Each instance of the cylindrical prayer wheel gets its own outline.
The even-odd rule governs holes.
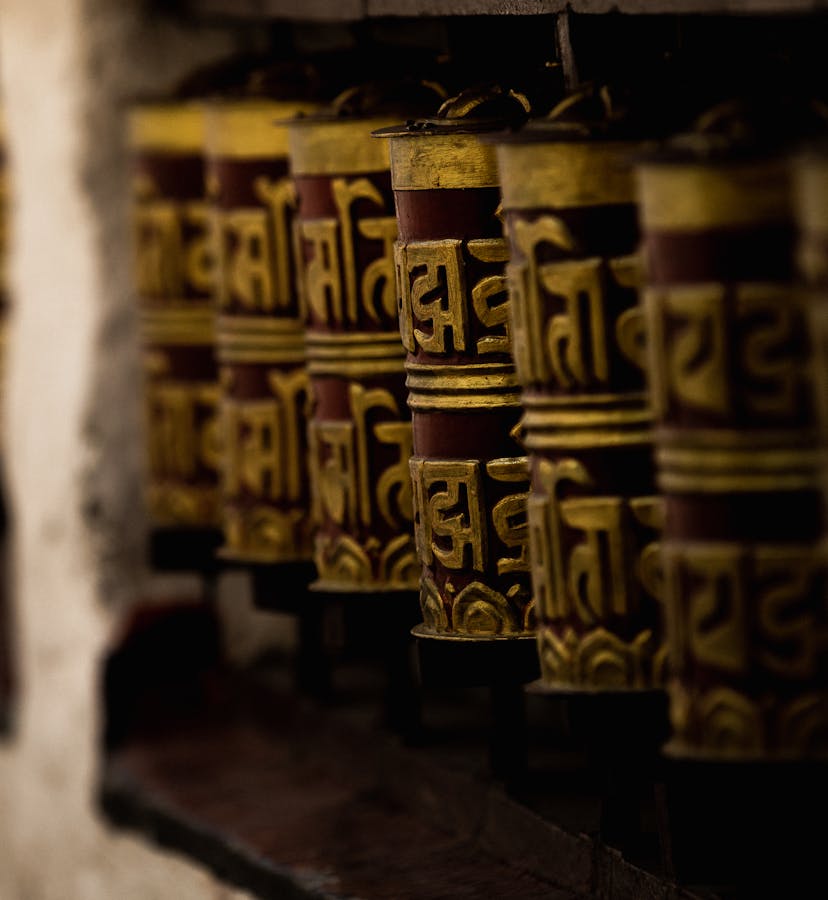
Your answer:
[[[644,323],[639,301],[638,224],[631,156],[639,145],[601,123],[567,122],[562,115],[578,109],[572,97],[546,116],[507,138],[497,148],[511,254],[508,270],[514,355],[522,389],[524,441],[530,457],[529,534],[542,678],[549,686],[579,690],[632,690],[653,688],[661,684],[666,653],[661,639],[660,578],[657,549],[663,511],[654,486],[651,421],[644,374]]]
[[[520,397],[513,362],[504,266],[508,255],[499,215],[500,195],[494,147],[480,142],[480,136],[510,124],[505,118],[475,118],[492,97],[462,97],[443,106],[438,117],[387,130],[399,232],[395,251],[402,342],[407,352],[406,372],[415,435],[411,468],[417,549],[422,572],[420,636],[465,639],[511,638],[533,634],[526,514],[528,475],[526,455],[519,441]],[[518,96],[498,97],[512,119],[527,115]]]
[[[802,293],[793,286],[794,238],[788,165],[783,156],[696,134],[640,165],[638,173],[647,285],[645,297],[658,478],[665,504],[664,561],[665,599],[671,671],[670,696],[675,754],[714,758],[770,758],[824,753],[828,746],[828,711],[824,568],[819,551],[822,518],[808,338]]]
[[[249,562],[274,563],[311,559],[311,537],[306,428],[308,383],[305,361],[303,311],[299,302],[294,221],[297,194],[288,169],[287,125],[275,123],[313,111],[314,104],[302,101],[238,99],[212,102],[206,109],[207,192],[214,226],[217,267],[215,283],[216,335],[221,393],[222,448],[221,509],[224,536],[223,557]]]
[[[209,212],[205,200],[204,169],[204,114],[201,106],[191,101],[139,105],[130,114],[130,139],[133,157],[133,223],[136,279],[146,379],[145,394],[149,483],[148,502],[151,526],[156,529],[200,531],[217,529],[219,523],[218,470],[220,461],[217,370],[214,352],[214,318],[212,299],[215,270]]]
[[[824,490],[828,490],[828,369],[828,149],[823,145],[803,153],[795,161],[794,172],[795,208],[798,230],[797,262],[800,280],[805,290],[813,356],[813,381],[815,389],[820,444],[822,451]]]
[[[412,527],[411,487],[408,466],[412,441],[410,415],[407,409],[402,350],[398,334],[393,249],[397,235],[387,145],[371,138],[371,132],[405,116],[404,106],[389,114],[362,106],[349,116],[347,108],[359,92],[347,92],[333,107],[341,112],[295,120],[288,128],[291,166],[298,202],[299,242],[304,265],[302,290],[306,321],[306,348],[312,407],[309,424],[310,466],[314,529],[314,560],[319,574],[316,588],[334,591],[380,591],[416,588],[419,576]],[[440,100],[430,89],[425,94],[435,108]]]

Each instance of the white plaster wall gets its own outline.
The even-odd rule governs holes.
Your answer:
[[[158,852],[134,838],[112,835],[96,816],[93,807],[98,711],[96,701],[98,665],[115,609],[144,589],[141,577],[140,447],[136,385],[137,361],[126,242],[126,176],[121,117],[123,97],[169,82],[197,62],[225,54],[236,36],[142,21],[138,0],[4,0],[0,5],[0,62],[9,148],[13,204],[11,275],[14,309],[8,355],[6,430],[10,499],[15,526],[13,553],[18,669],[22,692],[15,741],[0,747],[0,900],[237,897],[187,862]]]

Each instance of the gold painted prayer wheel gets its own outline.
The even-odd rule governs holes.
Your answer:
[[[307,463],[306,411],[308,404],[308,379],[305,361],[303,310],[299,300],[295,228],[296,190],[289,174],[286,124],[275,124],[316,108],[312,102],[248,98],[212,102],[206,109],[206,168],[208,195],[216,241],[217,275],[215,282],[216,336],[219,367],[222,434],[221,506],[224,541],[221,556],[234,560],[261,563],[280,563],[311,558],[310,496]]]
[[[416,631],[419,637],[465,640],[531,637],[535,629],[530,584],[526,511],[528,476],[526,455],[519,441],[520,395],[512,358],[505,269],[508,253],[499,216],[500,193],[494,149],[479,138],[527,116],[527,106],[518,95],[461,95],[443,105],[437,118],[416,121],[381,133],[388,140],[400,238],[395,247],[402,342],[407,352],[406,372],[415,435],[411,463],[417,548],[422,573],[421,596],[423,623]]]
[[[148,470],[148,508],[153,528],[201,532],[217,529],[219,522],[218,471],[220,461],[217,370],[214,352],[214,315],[212,305],[215,271],[210,218],[204,195],[204,115],[201,105],[191,102],[142,104],[132,110],[129,120],[133,167],[133,224],[136,279],[144,359]]]
[[[410,107],[362,88],[342,94],[332,112],[294,121],[289,126],[290,163],[298,202],[298,241],[303,262],[302,287],[306,327],[306,348],[311,394],[309,432],[311,489],[313,498],[314,560],[319,577],[315,588],[337,592],[377,592],[416,589],[419,575],[414,544],[409,467],[412,439],[397,318],[393,248],[397,235],[387,145],[372,139],[371,132],[396,120]],[[413,112],[440,103],[435,91],[417,86],[412,90]],[[385,111],[388,101],[396,111]]]
[[[643,312],[638,303],[639,272],[637,211],[631,157],[640,146],[603,115],[593,120],[577,115],[583,106],[593,117],[594,90],[591,86],[514,135],[505,136],[497,150],[511,259],[508,269],[514,356],[522,389],[524,441],[530,458],[529,533],[542,679],[548,686],[569,690],[643,690],[661,685],[666,653],[661,636],[661,584],[658,557],[662,510],[653,479],[651,415],[646,394]]]
[[[638,172],[647,284],[646,297],[658,477],[665,504],[665,600],[671,670],[670,693],[674,754],[704,758],[761,759],[822,755],[828,750],[828,657],[821,636],[825,618],[825,571],[819,547],[822,530],[822,506],[810,367],[811,352],[802,294],[793,284],[794,234],[789,170],[786,156],[712,135],[696,135],[641,163]]]
[[[828,152],[821,146],[804,153],[795,160],[794,179],[798,233],[798,272],[806,292],[808,316],[811,329],[813,353],[813,381],[815,388],[823,465],[824,489],[828,491],[828,458],[825,454],[828,447]]]

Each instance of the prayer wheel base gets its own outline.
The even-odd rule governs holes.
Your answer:
[[[417,641],[421,679],[425,686],[449,685],[456,687],[490,686],[506,683],[523,685],[536,680],[540,674],[535,635],[515,637],[478,637],[442,634],[433,631],[419,624],[411,631]]]
[[[549,721],[563,721],[566,733],[588,764],[600,799],[600,836],[605,843],[620,850],[627,858],[656,864],[665,854],[665,846],[669,846],[664,805],[664,763],[659,750],[669,735],[668,700],[665,692],[657,690],[630,691],[626,690],[605,691],[587,690],[538,682],[526,688],[538,710],[548,705],[548,711],[540,713]]]
[[[149,538],[149,564],[155,571],[196,571],[204,573],[213,573],[219,568],[216,554],[222,540],[221,532],[214,529],[179,527],[172,526],[152,529]]]
[[[381,703],[383,719],[388,728],[406,738],[413,737],[419,732],[419,697],[415,681],[412,651],[411,627],[420,619],[419,594],[414,590],[367,591],[325,590],[322,582],[312,581],[316,569],[309,562],[278,565],[260,565],[252,568],[254,603],[261,609],[292,614],[297,617],[298,641],[294,672],[297,689],[321,702],[329,702],[336,694],[335,678],[337,666],[368,663],[382,671]]]
[[[243,563],[243,568],[250,573],[253,589],[253,600],[256,607],[263,610],[295,614],[301,612],[308,604],[308,587],[315,574],[315,567],[311,561],[297,561],[281,563]],[[230,566],[235,561],[229,560]]]
[[[317,610],[314,622],[322,651],[331,668],[335,662],[368,662],[379,668],[382,674],[381,702],[381,719],[386,727],[406,741],[417,740],[421,732],[420,697],[416,679],[411,629],[420,619],[419,591],[393,588],[383,591],[345,590],[338,586],[332,590],[326,590],[322,581],[311,583],[308,598],[311,606]]]
[[[672,856],[672,873],[681,883],[721,886],[726,897],[819,897],[825,893],[824,854],[826,835],[824,812],[828,798],[828,765],[821,763],[721,763],[668,760],[666,793]],[[738,884],[736,891],[723,890]]]
[[[308,603],[325,611],[329,624],[329,636],[333,653],[340,658],[382,659],[386,657],[390,646],[410,645],[412,625],[420,620],[419,593],[412,590],[363,591],[359,590],[327,589],[319,580],[309,586]]]
[[[534,634],[523,637],[494,637],[488,638],[439,634],[420,624],[411,631],[417,641],[420,680],[423,688],[430,689],[488,687],[490,711],[489,761],[492,777],[515,788],[525,782],[528,762],[528,741],[524,689],[523,685],[534,680],[539,676],[539,664]]]

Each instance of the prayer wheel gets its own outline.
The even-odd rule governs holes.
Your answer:
[[[504,136],[497,149],[511,259],[508,270],[514,355],[522,391],[524,442],[529,454],[532,482],[528,501],[529,539],[542,678],[549,687],[571,690],[642,690],[661,685],[666,654],[661,637],[659,549],[662,509],[653,481],[651,414],[646,394],[643,310],[639,307],[638,225],[632,157],[639,147],[623,119],[614,118],[610,92],[589,86],[513,135]]]
[[[419,637],[461,640],[491,640],[533,636],[534,620],[530,583],[526,505],[528,486],[527,460],[519,436],[520,394],[513,364],[505,270],[508,254],[500,217],[500,194],[494,148],[479,138],[526,119],[529,104],[520,94],[497,92],[464,93],[444,104],[437,116],[379,132],[388,140],[399,233],[395,251],[402,342],[407,354],[408,403],[412,410],[414,435],[411,469],[417,549],[421,571],[421,606],[424,622],[415,630]]]
[[[291,169],[298,203],[298,243],[303,264],[302,283],[311,407],[308,435],[314,530],[314,561],[319,575],[315,589],[336,592],[379,592],[415,589],[419,578],[412,526],[411,487],[408,468],[412,442],[410,415],[406,406],[403,358],[398,332],[393,249],[397,234],[387,145],[372,139],[371,132],[407,115],[440,105],[440,95],[425,85],[413,84],[402,87],[367,85],[343,93],[330,111],[291,122],[288,128]]]
[[[745,129],[728,126],[724,109],[707,117],[707,128],[642,161],[637,170],[647,285],[645,296],[658,479],[665,505],[664,553],[665,601],[671,672],[670,696],[674,754],[700,758],[779,758],[823,754],[828,747],[828,661],[822,636],[825,602],[824,566],[819,546],[822,529],[822,508],[810,365],[811,351],[802,293],[793,282],[795,232],[787,156],[761,142],[735,138]]]
[[[274,124],[315,109],[310,101],[251,98],[214,101],[206,109],[206,181],[216,243],[217,276],[214,283],[222,433],[221,506],[224,542],[220,555],[233,560],[267,564],[310,560],[312,540],[307,462],[306,412],[308,404],[308,379],[305,361],[303,310],[299,301],[295,230],[296,190],[289,174],[286,124]]]
[[[145,371],[145,394],[148,470],[147,500],[152,529],[185,540],[205,540],[212,549],[219,524],[218,470],[220,462],[219,389],[214,347],[214,315],[212,305],[215,272],[210,217],[204,195],[204,112],[196,102],[147,103],[132,109],[129,122],[133,164],[133,224],[136,280]]]
[[[800,281],[804,288],[813,349],[813,365],[812,372],[816,398],[820,445],[822,450],[824,489],[828,489],[828,467],[825,452],[828,447],[828,154],[822,145],[802,153],[794,162],[795,209],[798,229],[797,259]]]

